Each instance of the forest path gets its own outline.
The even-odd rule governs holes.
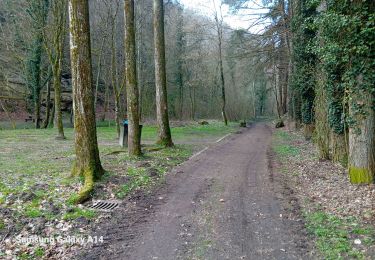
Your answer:
[[[301,235],[301,223],[286,214],[283,208],[284,202],[290,199],[281,186],[272,170],[272,161],[270,157],[270,146],[273,132],[266,123],[258,123],[238,134],[234,134],[217,143],[175,169],[167,181],[166,187],[157,194],[153,194],[153,202],[137,204],[137,209],[133,216],[117,215],[117,227],[112,226],[112,230],[106,233],[107,239],[105,246],[98,246],[85,255],[85,259],[91,258],[112,259],[265,259],[306,259],[303,250],[305,237]]]

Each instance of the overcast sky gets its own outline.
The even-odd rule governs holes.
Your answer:
[[[261,9],[261,0],[248,1],[250,2],[247,7],[255,9],[241,10],[237,15],[233,15],[230,11],[227,5],[222,5],[222,10],[225,23],[229,24],[232,28],[237,29],[248,29],[254,33],[260,33],[263,29],[265,25],[265,22],[259,20],[260,14],[267,12],[267,9]],[[213,0],[179,0],[186,8],[192,9],[198,12],[211,17],[215,9],[214,8]],[[218,9],[221,0],[214,0]]]

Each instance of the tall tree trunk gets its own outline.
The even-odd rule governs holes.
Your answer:
[[[50,117],[50,110],[51,100],[50,96],[51,92],[50,82],[47,82],[47,88],[46,105],[46,109],[45,118],[42,124],[42,128],[47,128],[49,123]]]
[[[143,13],[144,7],[144,1],[140,0],[138,5],[138,10],[135,11],[135,21],[137,21],[138,21],[138,25],[136,22],[136,29],[135,28],[136,33],[137,63],[136,68],[137,66],[137,78],[139,97],[139,121],[141,124],[142,120],[142,116],[143,110],[142,111],[143,103],[143,98],[144,82],[143,78],[144,76],[143,72],[144,66],[143,61],[144,63],[143,54],[143,45],[144,47],[143,38],[144,17]],[[140,17],[137,17],[137,13],[138,15]]]
[[[54,81],[53,79],[54,85],[54,89],[55,109],[55,120],[54,127],[57,128],[57,134],[56,139],[62,140],[65,139],[62,116],[61,103],[61,75],[62,49],[61,52],[57,61],[56,68],[54,68]]]
[[[183,70],[183,61],[184,57],[183,57],[185,50],[185,44],[183,28],[184,25],[183,10],[181,6],[178,6],[177,9],[178,14],[176,39],[177,41],[177,55],[178,53],[177,62],[177,83],[179,92],[179,115],[180,121],[183,117],[183,113],[184,95],[184,91]]]
[[[112,26],[111,50],[111,69],[112,85],[114,97],[115,111],[115,120],[117,135],[118,139],[120,136],[120,110],[119,105],[120,107],[120,101],[119,99],[120,97],[118,89],[117,74],[117,68],[116,53],[115,32],[116,31],[115,20],[117,18],[114,18]]]
[[[190,85],[189,92],[190,101],[191,115],[191,120],[195,121],[195,95],[194,86],[192,85]]]
[[[364,183],[368,184],[373,183],[375,174],[375,113],[373,109],[374,96],[369,93],[352,93],[350,111],[351,116],[356,117],[358,125],[349,129],[349,174],[351,183],[357,184]],[[352,109],[351,109],[354,103],[361,103],[365,104],[367,114],[365,117],[361,116],[356,116]]]
[[[316,130],[315,139],[318,147],[319,155],[320,159],[330,159],[329,149],[330,147],[330,133],[331,131],[329,126],[328,117],[328,103],[327,94],[324,87],[326,83],[326,80],[322,72],[322,68],[318,67],[315,73],[317,78],[316,83],[316,97],[314,101],[315,112],[316,120]]]
[[[105,40],[107,38],[103,37],[102,40],[100,50],[99,49],[98,65],[96,78],[95,89],[95,99],[94,103],[95,109],[96,109],[98,97],[99,88],[100,74],[101,76],[102,59],[104,46]],[[106,27],[107,29],[107,26]]]
[[[225,125],[229,124],[228,123],[226,112],[226,102],[225,83],[224,72],[223,68],[222,51],[222,28],[220,28],[219,29],[220,25],[218,25],[218,30],[219,30],[218,34],[219,48],[219,58],[220,78],[221,93],[222,103],[222,107],[221,111],[223,120]]]
[[[34,103],[35,111],[34,109],[35,124],[35,128],[38,129],[40,128],[40,120],[41,122],[40,113],[41,108],[40,95],[40,90],[34,95],[38,95],[34,98]]]
[[[142,95],[143,87],[142,83],[143,67],[143,61],[142,57],[141,48],[143,43],[142,32],[142,24],[140,24],[139,32],[137,36],[138,36],[137,45],[137,78],[139,97],[139,120],[141,123],[142,119]]]
[[[136,62],[136,52],[135,35],[134,12],[134,0],[125,0],[125,53],[126,75],[127,100],[128,108],[128,123],[129,121],[128,130],[128,149],[129,155],[137,156],[141,156],[140,130],[139,119],[139,105],[138,103],[139,95],[137,83]]]
[[[103,111],[104,109],[101,119],[101,121],[105,121],[107,112],[108,111],[109,103],[109,90],[108,85],[105,81],[105,87],[104,100],[104,104]]]
[[[49,4],[48,0],[41,1],[28,1],[28,13],[32,21],[31,25],[33,41],[30,47],[30,51],[29,56],[26,62],[26,77],[28,86],[31,91],[33,96],[34,106],[35,128],[40,128],[40,102],[42,85],[41,82],[41,67],[43,47],[43,31],[45,28],[46,23],[48,14]]]
[[[164,7],[163,0],[153,0],[154,18],[154,45],[155,73],[156,95],[156,108],[157,112],[158,132],[158,139],[157,143],[162,145],[169,146],[173,146],[170,128],[169,124],[168,107],[167,95],[166,76],[165,44],[164,29]]]
[[[74,121],[75,133],[75,149],[76,157],[72,173],[73,176],[84,176],[84,184],[74,202],[80,203],[88,199],[94,186],[94,181],[100,178],[104,173],[100,160],[97,140],[95,114],[94,101],[94,93],[92,75],[91,53],[90,40],[89,5],[87,0],[69,0],[70,36],[70,48],[73,92]]]
[[[55,110],[55,103],[54,105],[55,101],[52,105],[51,115],[49,121],[49,127],[54,127]]]

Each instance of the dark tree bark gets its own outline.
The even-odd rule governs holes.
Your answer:
[[[226,103],[225,82],[223,64],[222,49],[223,31],[222,24],[223,22],[221,18],[219,21],[218,13],[216,9],[215,2],[213,2],[215,7],[215,18],[216,26],[218,41],[218,46],[219,50],[218,55],[219,64],[220,76],[220,82],[221,92],[222,106],[221,111],[224,124],[227,125],[228,123],[226,112]]]
[[[47,90],[46,105],[46,109],[45,118],[42,125],[42,128],[47,128],[49,123],[50,117],[50,108],[51,102],[50,93],[51,91],[50,82],[47,82]]]
[[[169,124],[168,107],[167,95],[166,76],[165,44],[164,27],[164,9],[163,0],[154,0],[153,4],[154,16],[154,25],[153,23],[154,31],[154,44],[155,52],[154,50],[155,70],[156,98],[157,119],[158,127],[158,139],[157,143],[161,145],[169,146],[173,146],[170,128]]]
[[[85,180],[84,185],[75,199],[75,203],[80,203],[88,199],[94,186],[94,181],[100,178],[104,173],[100,160],[97,140],[94,101],[94,91],[92,79],[92,68],[91,59],[90,36],[89,9],[88,0],[69,0],[70,33],[71,37],[70,42],[71,66],[72,72],[73,94],[74,119],[75,135],[75,148],[76,158],[72,172],[72,175],[79,176],[83,176]]]
[[[116,29],[115,23],[115,19],[117,18],[113,18],[112,30],[111,45],[111,78],[114,97],[115,109],[115,120],[117,136],[119,139],[120,135],[120,96],[118,88],[117,73],[117,72],[116,49],[117,51],[115,40],[115,27]]]
[[[183,116],[184,94],[184,90],[183,69],[183,61],[184,57],[183,56],[185,52],[185,42],[183,28],[184,25],[183,10],[181,6],[176,7],[178,12],[177,29],[176,37],[177,45],[177,55],[178,53],[177,62],[177,71],[176,80],[179,92],[178,91],[179,97],[179,119],[182,120]]]
[[[125,0],[125,53],[126,75],[127,100],[128,110],[128,120],[129,124],[128,133],[128,147],[129,155],[140,156],[141,154],[140,134],[139,117],[139,93],[137,84],[136,61],[135,29],[134,18],[134,0]]]
[[[53,102],[52,107],[51,113],[49,121],[49,127],[53,127],[54,126],[55,110],[55,106]]]

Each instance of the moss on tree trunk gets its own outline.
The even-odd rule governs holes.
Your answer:
[[[129,155],[137,156],[141,156],[140,130],[139,119],[139,92],[137,83],[136,66],[136,52],[135,35],[134,12],[134,0],[125,0],[125,54],[126,76],[127,99],[129,128],[128,129],[128,147]]]
[[[368,184],[373,183],[375,172],[375,114],[373,108],[373,96],[367,92],[361,93],[351,93],[350,115],[356,119],[356,126],[351,127],[349,130],[349,159],[348,163],[350,180],[353,184],[359,184],[363,183]],[[364,104],[365,113],[357,115],[352,107],[356,107],[357,103]]]
[[[75,129],[75,147],[76,159],[72,171],[72,175],[77,176],[83,176],[85,180],[83,186],[75,200],[76,203],[80,203],[88,199],[94,185],[94,181],[98,179],[103,175],[104,171],[101,165],[97,141],[94,102],[94,91],[92,81],[92,71],[90,41],[89,6],[87,0],[69,0],[69,7],[70,29],[70,46],[73,92],[74,125]]]

